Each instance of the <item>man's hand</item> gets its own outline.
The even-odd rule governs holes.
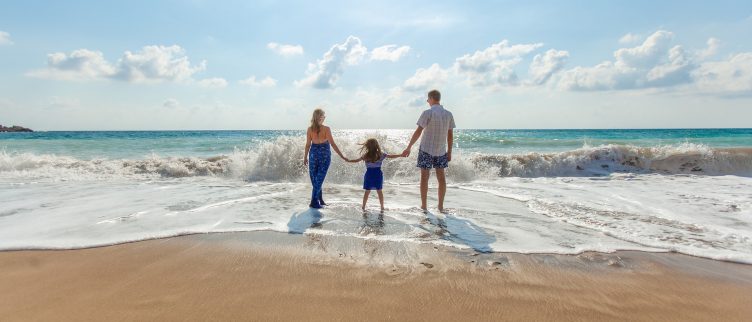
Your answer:
[[[448,162],[451,161],[452,157],[452,153],[453,152],[449,151],[447,153],[447,160]]]
[[[402,157],[409,157],[410,153],[410,148],[406,148],[402,153]]]

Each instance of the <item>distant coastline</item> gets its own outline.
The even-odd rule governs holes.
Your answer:
[[[2,125],[0,125],[0,132],[35,132],[31,129],[20,126],[14,125],[10,127],[6,127]]]

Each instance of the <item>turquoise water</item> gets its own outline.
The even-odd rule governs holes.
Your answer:
[[[154,154],[161,156],[187,156],[206,157],[230,154],[236,149],[246,150],[253,149],[262,143],[272,141],[280,137],[303,137],[304,132],[295,130],[279,131],[260,130],[256,131],[64,131],[21,133],[0,133],[0,150],[10,153],[52,154],[62,156],[69,156],[81,159],[106,158],[124,159],[139,158]],[[521,154],[533,152],[562,152],[590,146],[612,145],[631,145],[643,147],[674,145],[689,143],[704,145],[713,148],[752,147],[752,129],[616,129],[600,130],[455,130],[455,146],[462,151],[489,154]],[[388,137],[398,145],[400,141],[406,143],[412,130],[343,130],[335,132],[335,137],[359,139],[372,133]]]

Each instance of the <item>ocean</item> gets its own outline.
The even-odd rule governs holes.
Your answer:
[[[361,212],[363,164],[345,163],[335,155],[324,185],[324,197],[329,206],[319,211],[309,209],[310,181],[303,163],[304,131],[148,131],[0,133],[0,250],[85,248],[189,234],[248,231],[271,231],[443,245],[480,252],[506,252],[575,254],[587,251],[639,250],[653,252],[676,252],[706,258],[752,264],[752,129],[527,130],[456,130],[453,159],[448,169],[447,214],[436,212],[435,179],[431,180],[428,214],[419,209],[417,150],[408,157],[384,161],[385,212],[381,215],[374,195],[367,212]],[[335,130],[335,141],[347,156],[356,157],[358,143],[375,136],[388,153],[401,153],[413,130]]]

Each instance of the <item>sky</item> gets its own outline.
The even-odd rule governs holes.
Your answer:
[[[320,107],[327,112],[327,124],[337,129],[412,128],[426,104],[426,91],[436,88],[442,92],[442,105],[453,113],[458,128],[526,129],[569,128],[707,128],[752,126],[752,1],[744,1],[400,1],[186,1],[0,1],[0,125],[22,125],[37,130],[71,130],[302,129],[308,125],[313,109]]]

